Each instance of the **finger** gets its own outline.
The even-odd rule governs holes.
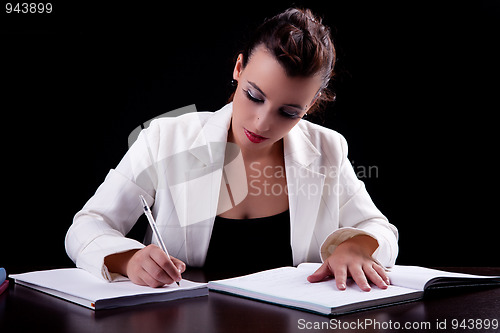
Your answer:
[[[141,272],[140,276],[146,284],[152,287],[157,287],[161,285],[170,284],[174,282],[174,281],[166,271],[161,267],[158,264],[154,259],[150,257],[142,263],[143,272]]]
[[[348,268],[353,279],[360,288],[361,290],[366,291],[370,291],[371,289],[370,285],[369,285],[366,277],[361,265],[352,265],[354,266]]]
[[[307,278],[308,281],[312,283],[323,281],[327,277],[331,276],[331,272],[330,270],[327,262],[324,262],[314,273]]]
[[[172,261],[168,255],[159,248],[155,248],[151,253],[150,256],[161,269],[168,277],[165,281],[171,281],[164,283],[170,284],[174,282],[174,281],[178,282],[182,280],[179,270]],[[154,271],[154,273],[158,273],[158,278],[162,279],[159,281],[164,281],[165,276],[161,271]],[[152,276],[156,278],[155,274]]]
[[[185,263],[178,259],[171,256],[170,258],[180,273],[183,273],[186,269],[186,267]]]
[[[162,287],[167,283],[158,280],[153,277],[150,273],[145,270],[143,270],[140,275],[140,279],[145,283],[142,285],[150,286],[148,287],[157,288]]]
[[[374,264],[373,267],[375,270],[382,278],[387,285],[390,285],[391,283],[386,271],[383,267],[378,264]]]
[[[364,265],[363,269],[367,278],[378,287],[382,289],[387,289],[387,285],[379,274],[374,268],[373,266],[377,264],[371,263],[369,264]]]
[[[347,267],[344,265],[338,265],[334,270],[335,279],[337,287],[340,291],[346,290],[347,272]]]

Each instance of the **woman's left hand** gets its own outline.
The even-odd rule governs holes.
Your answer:
[[[346,290],[346,278],[350,276],[362,290],[367,291],[371,290],[368,280],[382,289],[386,289],[390,282],[385,272],[384,268],[377,264],[371,257],[378,245],[377,241],[370,236],[360,235],[345,241],[339,245],[318,270],[308,277],[308,281],[313,283],[321,281],[331,276],[335,277],[336,285],[339,290]]]

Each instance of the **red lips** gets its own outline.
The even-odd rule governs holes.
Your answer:
[[[256,143],[260,143],[268,139],[268,138],[258,135],[244,128],[244,131],[247,137],[251,142]]]

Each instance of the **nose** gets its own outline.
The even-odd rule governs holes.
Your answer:
[[[272,113],[270,109],[266,108],[262,108],[262,109],[258,111],[254,121],[255,129],[259,133],[255,133],[260,135],[260,134],[264,135],[271,127],[272,121]]]

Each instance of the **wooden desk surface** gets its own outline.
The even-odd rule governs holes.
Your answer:
[[[334,331],[351,332],[395,332],[404,328],[409,332],[500,332],[500,329],[485,328],[495,320],[500,321],[500,288],[467,289],[439,291],[428,294],[425,300],[333,317],[327,317],[292,309],[213,292],[207,297],[188,299],[94,312],[88,309],[24,287],[16,285],[11,282],[9,290],[0,296],[0,332],[69,332],[73,333],[86,332],[98,333],[131,332],[149,333],[160,332],[194,332],[198,333],[223,332],[330,332]],[[488,275],[500,275],[500,268],[472,268],[446,268],[446,270]],[[184,274],[185,278],[203,282],[207,278],[203,271],[191,269]]]

